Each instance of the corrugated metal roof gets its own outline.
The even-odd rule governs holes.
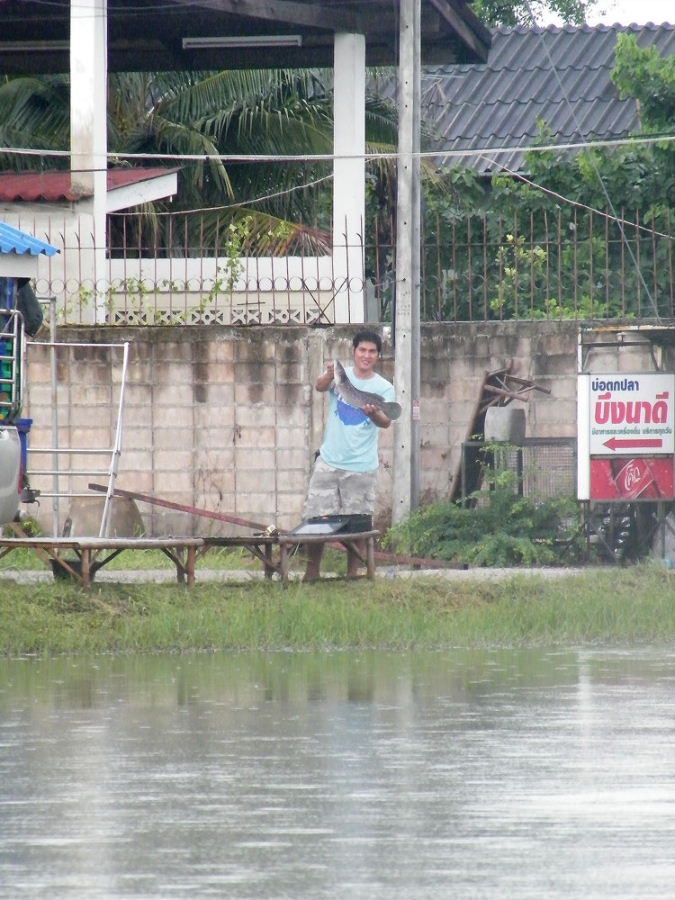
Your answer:
[[[28,234],[6,223],[0,222],[0,252],[4,254],[14,253],[20,255],[26,255],[37,256],[41,254],[48,256],[52,256],[59,252],[55,247]]]
[[[524,166],[524,150],[495,154],[496,148],[527,148],[539,135],[538,120],[546,122],[556,143],[571,143],[591,139],[619,139],[639,130],[638,111],[634,100],[621,100],[610,78],[617,35],[622,32],[634,34],[641,47],[654,46],[664,55],[675,55],[675,24],[630,25],[496,29],[486,64],[427,68],[423,71],[422,100],[425,118],[437,132],[436,148],[459,153],[450,161],[491,173],[505,167],[520,172]],[[484,149],[486,156],[467,152]]]
[[[0,172],[0,202],[74,202],[91,195],[72,193],[70,171],[64,171],[34,172]],[[149,179],[179,171],[179,168],[155,168],[130,168],[110,169],[107,174],[107,187],[108,191],[138,183]]]

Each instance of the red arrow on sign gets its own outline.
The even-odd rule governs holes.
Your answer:
[[[618,439],[613,437],[603,444],[612,450],[623,449],[658,448],[663,446],[663,440],[659,438],[649,439]]]

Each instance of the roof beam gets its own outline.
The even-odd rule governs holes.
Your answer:
[[[491,39],[489,30],[468,10],[471,17],[475,19],[475,23],[484,33],[485,37],[483,41],[478,40],[476,34],[476,27],[472,28],[458,9],[454,0],[427,0],[452,28],[456,34],[479,58],[486,59]]]
[[[230,13],[243,17],[276,23],[283,22],[291,25],[313,27],[318,29],[358,33],[362,31],[359,21],[360,17],[352,12],[332,8],[334,4],[318,3],[308,5],[287,0],[181,0],[181,7],[188,5],[223,13]]]

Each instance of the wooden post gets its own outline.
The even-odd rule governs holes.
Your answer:
[[[283,584],[288,584],[289,563],[288,544],[284,541],[280,539],[279,543],[280,555],[280,576]]]
[[[187,556],[186,565],[187,584],[189,588],[195,584],[195,580],[196,547],[190,544],[187,548],[186,558]]]
[[[367,554],[367,576],[369,580],[373,580],[375,576],[374,539],[371,535],[367,540],[366,552]]]
[[[91,586],[91,548],[83,547],[80,552],[81,579],[83,587],[88,590]]]

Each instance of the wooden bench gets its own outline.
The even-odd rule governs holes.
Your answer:
[[[249,536],[223,537],[204,537],[204,546],[198,552],[200,556],[204,555],[210,547],[242,547],[262,562],[266,578],[270,578],[277,573],[284,584],[288,584],[290,564],[293,553],[300,545],[316,543],[332,546],[339,546],[346,549],[352,548],[366,568],[366,577],[372,580],[375,576],[375,539],[381,534],[376,529],[364,532],[323,534],[319,535],[297,535],[288,533],[264,534]],[[276,559],[273,550],[275,546],[279,547],[278,559]],[[365,557],[358,546],[365,543]]]
[[[4,538],[0,539],[0,559],[19,548],[31,550],[52,568],[56,578],[60,572],[75,579],[85,588],[89,588],[96,572],[125,550],[160,550],[176,565],[176,579],[180,583],[194,584],[197,552],[204,544],[204,538],[98,538],[92,537],[70,538],[28,537]],[[70,552],[77,557],[68,559],[62,554]]]
[[[366,577],[372,581],[375,576],[375,540],[381,532],[374,530],[360,532],[344,533],[340,532],[329,535],[304,535],[282,534],[278,536],[280,552],[280,574],[283,582],[287,582],[290,559],[290,551],[303,544],[322,544],[332,546],[341,546],[345,549],[352,550],[366,567]],[[365,544],[365,557],[360,549]]]
[[[267,534],[229,537],[182,537],[160,538],[32,537],[0,538],[0,560],[19,547],[31,550],[52,569],[56,578],[60,575],[73,578],[85,588],[89,588],[97,572],[125,550],[160,550],[176,565],[176,581],[191,586],[195,583],[196,562],[213,547],[242,547],[262,562],[266,579],[277,573],[284,584],[288,584],[290,562],[293,551],[303,544],[320,543],[353,549],[366,568],[366,577],[372,580],[375,576],[374,545],[379,532],[374,530],[368,532],[322,535]],[[365,557],[359,548],[365,542]],[[280,550],[275,559],[274,549],[277,545]]]

